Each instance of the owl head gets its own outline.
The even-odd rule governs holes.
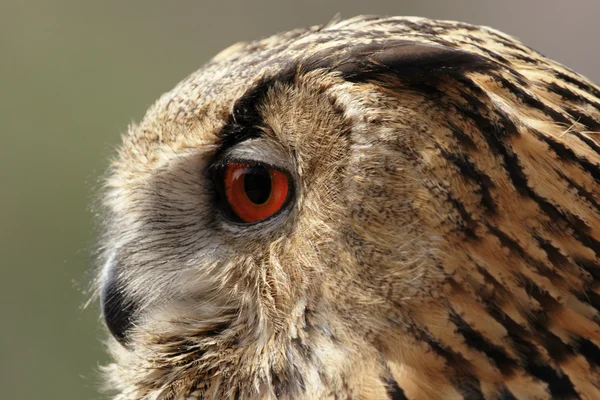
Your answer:
[[[574,158],[586,159],[585,144],[570,145],[563,133],[566,122],[581,130],[574,116],[560,110],[559,95],[543,88],[542,72],[571,73],[497,31],[456,23],[410,18],[363,17],[304,30],[297,30],[227,49],[158,100],[138,125],[131,126],[109,171],[103,201],[102,266],[98,281],[103,315],[112,337],[108,343],[114,362],[105,367],[117,399],[379,398],[482,396],[497,393],[520,395],[551,393],[549,380],[569,380],[569,373],[554,361],[556,348],[578,352],[577,340],[598,334],[595,306],[579,294],[592,291],[590,269],[598,259],[586,240],[600,240],[597,230],[587,231],[565,216],[567,211],[589,225],[598,218],[572,190],[570,194],[550,170],[558,164],[566,180],[582,175],[581,186],[598,195],[598,184]],[[572,161],[559,160],[572,150]],[[571,83],[566,90],[583,91]]]

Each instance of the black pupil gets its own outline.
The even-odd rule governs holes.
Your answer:
[[[271,178],[268,170],[264,167],[257,166],[259,167],[252,167],[247,169],[244,175],[244,189],[249,200],[256,204],[262,204],[266,202],[270,196],[271,192]]]

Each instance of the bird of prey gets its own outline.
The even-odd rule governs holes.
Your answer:
[[[114,400],[159,399],[600,399],[600,87],[497,30],[462,23],[418,18],[365,16],[283,33],[262,40],[233,45],[157,100],[140,123],[130,127],[108,172],[102,197],[99,273],[96,285],[110,338],[108,345],[113,360],[104,369]]]

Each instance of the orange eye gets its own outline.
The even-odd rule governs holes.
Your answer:
[[[261,165],[251,165],[243,163],[233,162],[226,165],[224,176],[224,187],[227,200],[234,213],[244,222],[250,223],[263,220],[273,215],[281,209],[288,198],[289,188],[288,175],[272,167]]]

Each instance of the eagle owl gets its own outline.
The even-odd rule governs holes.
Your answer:
[[[385,18],[368,16],[293,31],[228,48],[159,99],[138,125],[131,126],[106,177],[102,214],[101,267],[96,284],[110,337],[108,345],[113,361],[103,369],[115,399],[493,399],[600,398],[600,87],[497,30],[462,23],[414,18]]]

